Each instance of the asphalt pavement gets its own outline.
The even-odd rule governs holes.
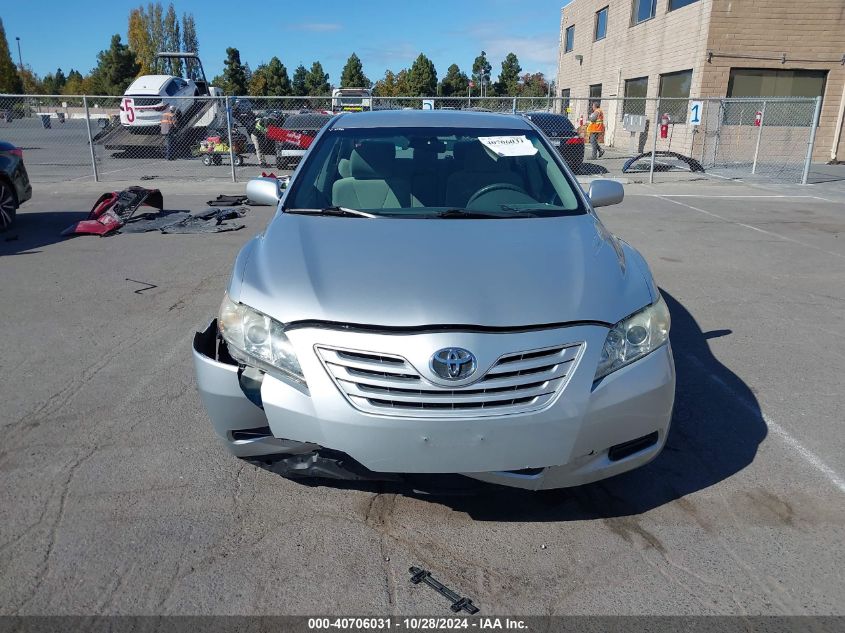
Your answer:
[[[292,481],[232,457],[217,442],[195,389],[190,339],[216,312],[236,253],[272,216],[270,207],[252,207],[242,231],[209,235],[140,234],[63,239],[58,232],[85,214],[105,185],[40,183],[13,232],[0,236],[3,413],[0,475],[0,614],[450,614],[445,599],[409,581],[408,567],[420,565],[490,614],[845,614],[845,437],[842,433],[845,299],[845,191],[840,187],[760,187],[706,182],[627,186],[625,203],[598,211],[611,230],[645,253],[673,314],[672,340],[678,374],[676,410],[666,450],[651,464],[627,475],[579,488],[537,494],[485,487],[470,495],[434,496],[387,484],[343,485]],[[241,193],[243,184],[158,182],[168,209],[198,210],[219,193]]]

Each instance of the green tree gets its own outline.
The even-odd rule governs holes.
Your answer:
[[[163,25],[163,46],[166,51],[173,52],[180,52],[182,41],[179,23],[173,3],[171,2],[164,17]],[[180,59],[169,59],[166,66],[172,75],[182,76],[182,63]]]
[[[226,50],[227,57],[224,63],[223,82],[222,86],[226,94],[238,96],[246,95],[248,91],[247,79],[245,69],[241,62],[239,50],[229,46]]]
[[[501,64],[501,70],[498,79],[494,85],[494,91],[496,95],[503,96],[516,96],[519,92],[519,84],[521,68],[517,56],[511,52],[505,58]]]
[[[468,88],[469,79],[465,73],[461,71],[457,64],[453,64],[449,66],[446,74],[440,83],[440,95],[445,97],[452,96],[466,96]]]
[[[371,88],[372,82],[365,76],[360,58],[353,52],[348,59],[342,71],[340,85],[342,88],[349,87]]]
[[[46,94],[41,79],[32,70],[28,65],[18,71],[23,87],[23,92],[26,94]]]
[[[432,96],[436,95],[437,87],[437,75],[434,63],[421,52],[408,71],[407,78],[407,84],[408,96]]]
[[[389,68],[382,79],[377,80],[373,86],[373,95],[380,97],[392,97],[397,96],[397,84],[396,75]]]
[[[199,48],[198,39],[193,14],[189,14],[183,13],[182,20],[182,50],[186,52],[199,53]],[[186,77],[194,80],[199,78],[199,65],[194,61],[190,59],[186,61]]]
[[[522,76],[521,81],[521,95],[527,97],[543,97],[547,96],[549,89],[549,85],[541,71],[536,73],[527,73]]]
[[[267,84],[267,94],[270,96],[286,96],[291,94],[291,83],[287,69],[283,63],[275,55],[266,66]]]
[[[490,74],[492,67],[486,56],[486,52],[482,50],[479,56],[476,57],[473,63],[472,70],[472,79],[479,88],[484,84],[488,84],[490,80]]]
[[[138,73],[140,66],[137,62],[134,54],[127,45],[122,44],[120,34],[112,35],[110,48],[97,54],[98,65],[91,73],[91,87],[97,94],[112,95],[122,95]]]
[[[11,57],[1,17],[0,19],[0,93],[15,94],[19,94],[23,92],[23,85],[20,77],[17,72]]]
[[[312,65],[305,78],[305,85],[307,94],[311,96],[325,96],[330,94],[331,90],[328,73],[325,73],[321,64],[319,61],[315,61]]]
[[[292,87],[291,91],[294,96],[305,96],[308,94],[307,89],[306,80],[308,76],[308,72],[304,66],[301,64],[295,69],[292,80]]]
[[[66,83],[67,80],[61,68],[57,68],[57,70],[54,76],[55,85],[58,90],[61,91]]]

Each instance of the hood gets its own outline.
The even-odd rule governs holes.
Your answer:
[[[125,95],[142,94],[159,95],[164,84],[173,77],[169,75],[145,75],[135,79],[125,91]]]
[[[479,220],[370,219],[278,214],[265,233],[244,249],[245,264],[237,266],[230,289],[231,297],[286,323],[315,320],[378,326],[470,325],[492,327],[514,327],[578,321],[615,322],[653,301],[644,271],[626,255],[622,245],[591,215],[550,218]]]

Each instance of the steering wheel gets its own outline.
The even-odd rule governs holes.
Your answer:
[[[494,183],[483,187],[474,193],[469,199],[466,204],[466,207],[468,207],[479,198],[490,193],[495,191],[506,190],[514,191],[530,197],[528,193],[520,186],[509,183]]]

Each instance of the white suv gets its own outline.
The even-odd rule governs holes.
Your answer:
[[[120,123],[132,132],[154,131],[160,124],[161,116],[165,109],[171,106],[175,107],[177,117],[183,117],[195,102],[194,98],[201,93],[194,81],[168,75],[147,75],[136,78],[127,89],[120,103]]]

